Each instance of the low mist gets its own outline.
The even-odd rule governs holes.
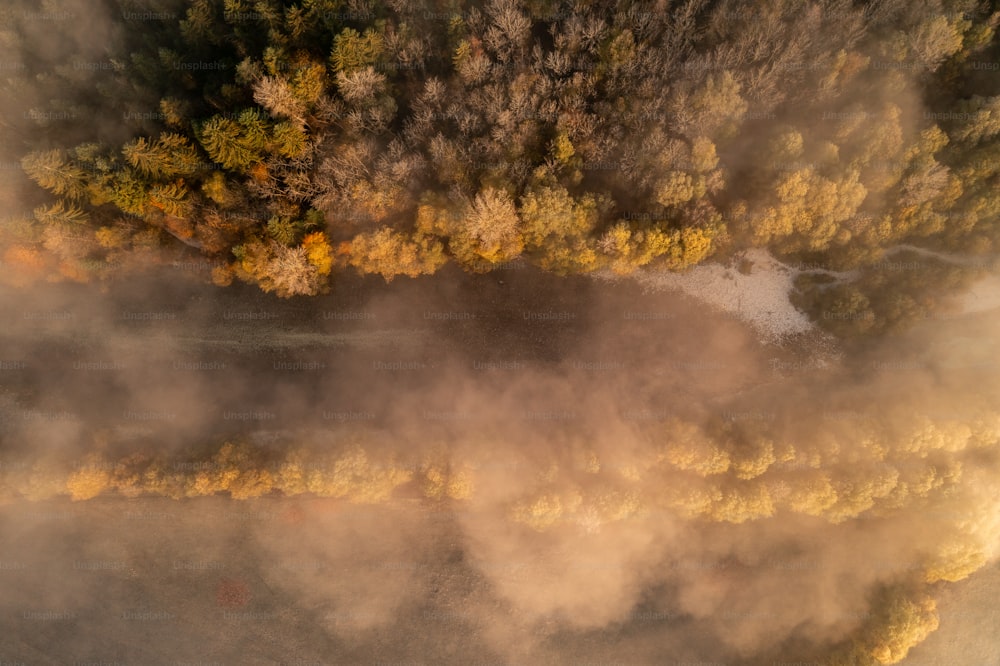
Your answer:
[[[217,292],[194,286],[161,292],[141,283],[103,295],[50,287],[6,299],[4,471],[11,490],[36,492],[37,503],[9,500],[3,516],[7,535],[6,653],[25,654],[45,626],[79,636],[64,644],[67,655],[102,654],[125,606],[172,614],[142,634],[165,654],[159,627],[215,623],[228,607],[250,614],[231,631],[265,630],[302,663],[401,659],[421,653],[423,663],[648,663],[666,658],[742,663],[818,658],[872,618],[872,591],[886,585],[924,585],[939,568],[947,581],[996,560],[996,442],[995,318],[990,313],[926,322],[904,337],[845,351],[816,334],[791,344],[763,345],[750,327],[675,294],[581,280],[568,284],[523,268],[495,275],[391,285],[362,281],[309,307],[240,290]],[[332,456],[356,485],[289,498],[197,499],[168,500],[96,498],[80,504],[61,499],[67,474],[89,469],[114,470],[132,454],[162,457],[184,478],[219,467],[210,461],[223,441],[237,442],[278,479],[291,451]],[[387,495],[365,491],[389,467],[400,474]],[[116,654],[123,663],[148,652],[151,648],[122,639]],[[62,609],[72,620],[31,621],[22,613]],[[219,600],[229,585],[238,606]],[[710,458],[724,450],[728,464]]]

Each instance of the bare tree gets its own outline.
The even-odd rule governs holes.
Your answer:
[[[337,83],[338,89],[345,100],[355,105],[362,106],[373,101],[379,95],[385,92],[387,81],[385,76],[370,66],[349,73],[341,72],[337,74]]]
[[[484,248],[497,248],[513,244],[518,236],[520,220],[513,202],[505,191],[487,188],[478,193],[471,205],[466,221],[468,233]]]
[[[254,83],[253,88],[255,101],[266,109],[272,117],[287,118],[301,126],[305,124],[305,104],[297,98],[287,81],[277,77],[263,76]]]

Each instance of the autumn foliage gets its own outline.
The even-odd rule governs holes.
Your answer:
[[[41,272],[54,279],[114,278],[110,265],[144,266],[153,252],[190,247],[210,257],[212,281],[222,286],[238,278],[285,297],[322,293],[343,269],[392,278],[432,274],[449,262],[480,273],[519,257],[555,274],[680,270],[751,247],[764,247],[785,258],[845,270],[877,263],[884,249],[905,242],[979,255],[996,251],[997,96],[966,93],[974,64],[995,45],[998,14],[931,6],[912,11],[901,2],[881,3],[878,12],[838,5],[803,11],[794,1],[778,0],[759,12],[746,12],[726,2],[687,6],[676,20],[667,12],[617,11],[611,4],[492,3],[443,23],[407,3],[393,3],[349,20],[332,0],[313,0],[291,11],[229,12],[221,0],[207,0],[189,8],[182,21],[160,23],[108,46],[118,59],[136,64],[117,73],[110,89],[123,98],[158,99],[157,121],[129,128],[134,136],[120,145],[50,141],[48,127],[22,156],[23,172],[53,198],[35,211],[28,238],[5,232],[4,245],[18,247],[10,265],[30,282]],[[871,303],[877,326],[862,317],[875,290],[865,275],[836,289],[802,287],[799,299],[818,320],[831,305],[851,310],[827,327],[838,334],[871,333],[913,320],[918,309],[935,307],[907,292],[932,290],[935,280],[881,281],[898,305]],[[53,98],[82,83],[52,74]],[[188,72],[181,63],[209,58],[220,67]],[[27,75],[14,71],[6,85],[14,96]],[[27,259],[32,252],[52,254],[56,261]]]

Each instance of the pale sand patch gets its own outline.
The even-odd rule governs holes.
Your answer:
[[[742,257],[752,263],[749,274],[743,274],[735,268],[712,262],[698,265],[682,273],[662,271],[640,271],[631,276],[648,291],[680,291],[723,311],[735,315],[755,328],[764,341],[775,342],[789,336],[813,331],[815,327],[806,314],[796,308],[788,298],[799,270],[781,263],[765,249],[751,249],[743,253]],[[612,273],[600,273],[601,279],[617,279]]]
[[[749,274],[743,274],[733,266],[710,262],[696,266],[683,273],[650,270],[638,271],[631,277],[649,291],[679,291],[741,319],[755,328],[764,342],[777,342],[794,335],[815,331],[816,327],[805,313],[797,309],[789,299],[796,277],[803,272],[822,272],[840,280],[850,279],[857,273],[798,269],[780,262],[765,249],[753,248],[738,256],[752,263]],[[991,275],[976,282],[969,291],[956,296],[960,314],[972,314],[1000,308],[1000,275]],[[910,249],[953,263],[982,262],[982,259],[939,254],[905,245],[889,249],[888,254]],[[608,271],[597,274],[602,279],[613,280],[621,278]]]

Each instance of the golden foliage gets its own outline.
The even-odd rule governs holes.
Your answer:
[[[693,227],[686,227],[680,231],[679,253],[671,251],[669,268],[677,270],[692,266],[700,262],[709,256],[713,250],[713,244],[715,240],[715,230]]]
[[[545,186],[530,189],[521,199],[520,212],[523,222],[523,237],[526,250],[537,255],[540,267],[562,274],[585,272],[597,267],[597,253],[588,238],[599,220],[598,204],[593,196],[588,195],[576,200],[562,186]]]
[[[666,207],[678,205],[689,201],[695,196],[695,192],[690,174],[679,171],[669,171],[661,180],[657,188],[657,202],[661,205]]]
[[[593,514],[602,523],[620,521],[639,514],[642,510],[641,498],[638,492],[610,489],[595,493],[587,498],[584,510],[591,509]]]
[[[847,238],[844,226],[855,214],[867,196],[867,190],[859,181],[859,172],[855,170],[833,180],[821,176],[810,166],[781,175],[775,183],[771,204],[760,209],[750,230],[754,237],[755,244],[762,245],[778,241],[784,251],[820,251],[826,249],[838,238]]]
[[[864,629],[861,637],[858,651],[873,658],[880,664],[895,664],[903,660],[911,648],[920,643],[939,626],[935,601],[926,595],[909,592],[899,587],[884,589],[876,598],[872,609],[874,618]]]
[[[214,171],[211,175],[206,178],[202,183],[201,189],[204,194],[217,204],[223,207],[228,207],[236,205],[239,201],[239,198],[234,190],[228,185],[224,174],[220,171]]]
[[[685,119],[691,118],[684,126],[691,128],[691,135],[719,138],[729,138],[735,135],[748,106],[746,101],[741,97],[741,85],[730,71],[724,71],[714,74],[686,100],[678,98],[678,106],[683,105],[679,115]]]
[[[732,470],[737,478],[746,480],[755,478],[763,474],[776,460],[773,442],[761,438],[737,450],[732,457]]]
[[[471,498],[474,490],[474,484],[471,471],[466,469],[460,469],[456,471],[452,471],[446,487],[446,494],[449,498],[457,500],[466,500]]]
[[[302,246],[306,248],[306,256],[309,263],[314,267],[319,275],[324,276],[329,275],[332,269],[333,263],[333,252],[326,235],[322,232],[315,232],[306,235],[302,242]]]
[[[144,491],[143,484],[143,468],[149,465],[147,457],[140,454],[134,454],[120,461],[113,467],[110,485],[118,494],[131,498],[141,495]]]
[[[697,172],[702,173],[711,171],[718,165],[719,159],[716,153],[716,146],[711,140],[702,136],[698,136],[692,141],[691,152],[691,161],[693,169]]]
[[[166,462],[161,460],[154,460],[144,471],[142,475],[142,489],[149,494],[164,496],[176,499],[186,497],[186,483],[183,475],[178,473],[171,473],[167,471]]]
[[[432,467],[424,471],[424,477],[422,486],[423,494],[430,499],[440,499],[444,496],[446,484],[445,471],[438,467]]]
[[[363,274],[373,273],[380,274],[388,281],[399,275],[414,277],[424,274],[432,274],[446,262],[442,244],[432,237],[420,235],[411,236],[392,230],[386,226],[376,231],[359,234],[352,239],[349,246],[350,256],[347,262]]]
[[[73,501],[92,499],[110,488],[111,474],[108,468],[108,463],[97,457],[89,457],[85,463],[69,476],[65,486]]]
[[[377,64],[381,57],[384,49],[382,35],[378,32],[369,28],[362,34],[351,28],[346,28],[334,38],[330,60],[334,67],[336,72],[352,72],[370,65]]]
[[[716,484],[711,484],[697,478],[687,477],[671,478],[672,482],[664,489],[664,500],[667,506],[682,517],[690,519],[701,518],[711,513],[714,505],[722,500],[722,492]]]
[[[553,525],[562,517],[564,509],[562,501],[558,495],[548,494],[539,497],[531,501],[527,501],[516,504],[512,510],[512,518],[516,521],[527,525],[537,531],[541,531]]]
[[[396,487],[411,480],[414,472],[410,469],[391,465],[375,464],[368,457],[364,450],[356,446],[333,461],[332,470],[322,472],[319,490],[310,489],[317,494],[334,497],[343,497],[352,502],[367,503],[374,503],[386,501]]]
[[[470,469],[454,469],[446,463],[435,463],[425,462],[421,483],[422,491],[425,497],[436,500],[448,499],[463,500],[468,499],[472,496],[473,486],[473,479]]]
[[[216,286],[225,287],[230,285],[234,278],[234,272],[229,265],[220,265],[213,267],[211,274],[212,281]]]
[[[669,440],[659,457],[681,470],[693,472],[703,477],[725,473],[730,469],[731,461],[730,454],[719,447],[695,425],[675,419],[668,423],[666,430]]]
[[[308,485],[306,471],[304,467],[307,458],[303,451],[293,450],[287,454],[283,460],[278,464],[275,474],[275,485],[285,495],[289,496],[301,494],[308,492]]]
[[[708,515],[711,519],[722,522],[741,523],[751,520],[756,520],[772,516],[775,511],[774,503],[768,488],[764,483],[741,483],[719,489],[720,495],[711,505]]]
[[[558,161],[564,163],[568,163],[570,159],[575,155],[575,149],[568,135],[564,132],[559,132],[552,144],[550,151],[554,158]]]
[[[128,232],[120,227],[110,227],[104,226],[95,231],[95,239],[100,246],[107,249],[118,249],[128,244],[129,238]]]
[[[932,583],[939,581],[956,582],[966,578],[987,563],[987,557],[982,548],[970,539],[944,541],[940,544],[937,551],[930,560],[925,567],[925,582]]]
[[[783,504],[794,512],[812,516],[821,516],[838,501],[838,495],[828,475],[818,470],[809,470],[795,474],[783,481]]]
[[[899,471],[887,465],[874,465],[869,467],[846,470],[833,482],[838,499],[837,503],[828,510],[827,515],[830,522],[839,523],[854,517],[873,507],[877,500],[887,496],[893,491],[899,481]]]
[[[274,242],[251,241],[241,248],[242,259],[235,266],[236,274],[245,279],[256,281],[265,292],[274,291],[279,297],[287,297],[299,295],[316,295],[326,286],[325,276],[321,275],[315,266],[309,263],[307,256],[308,249],[302,246],[293,248]]]

